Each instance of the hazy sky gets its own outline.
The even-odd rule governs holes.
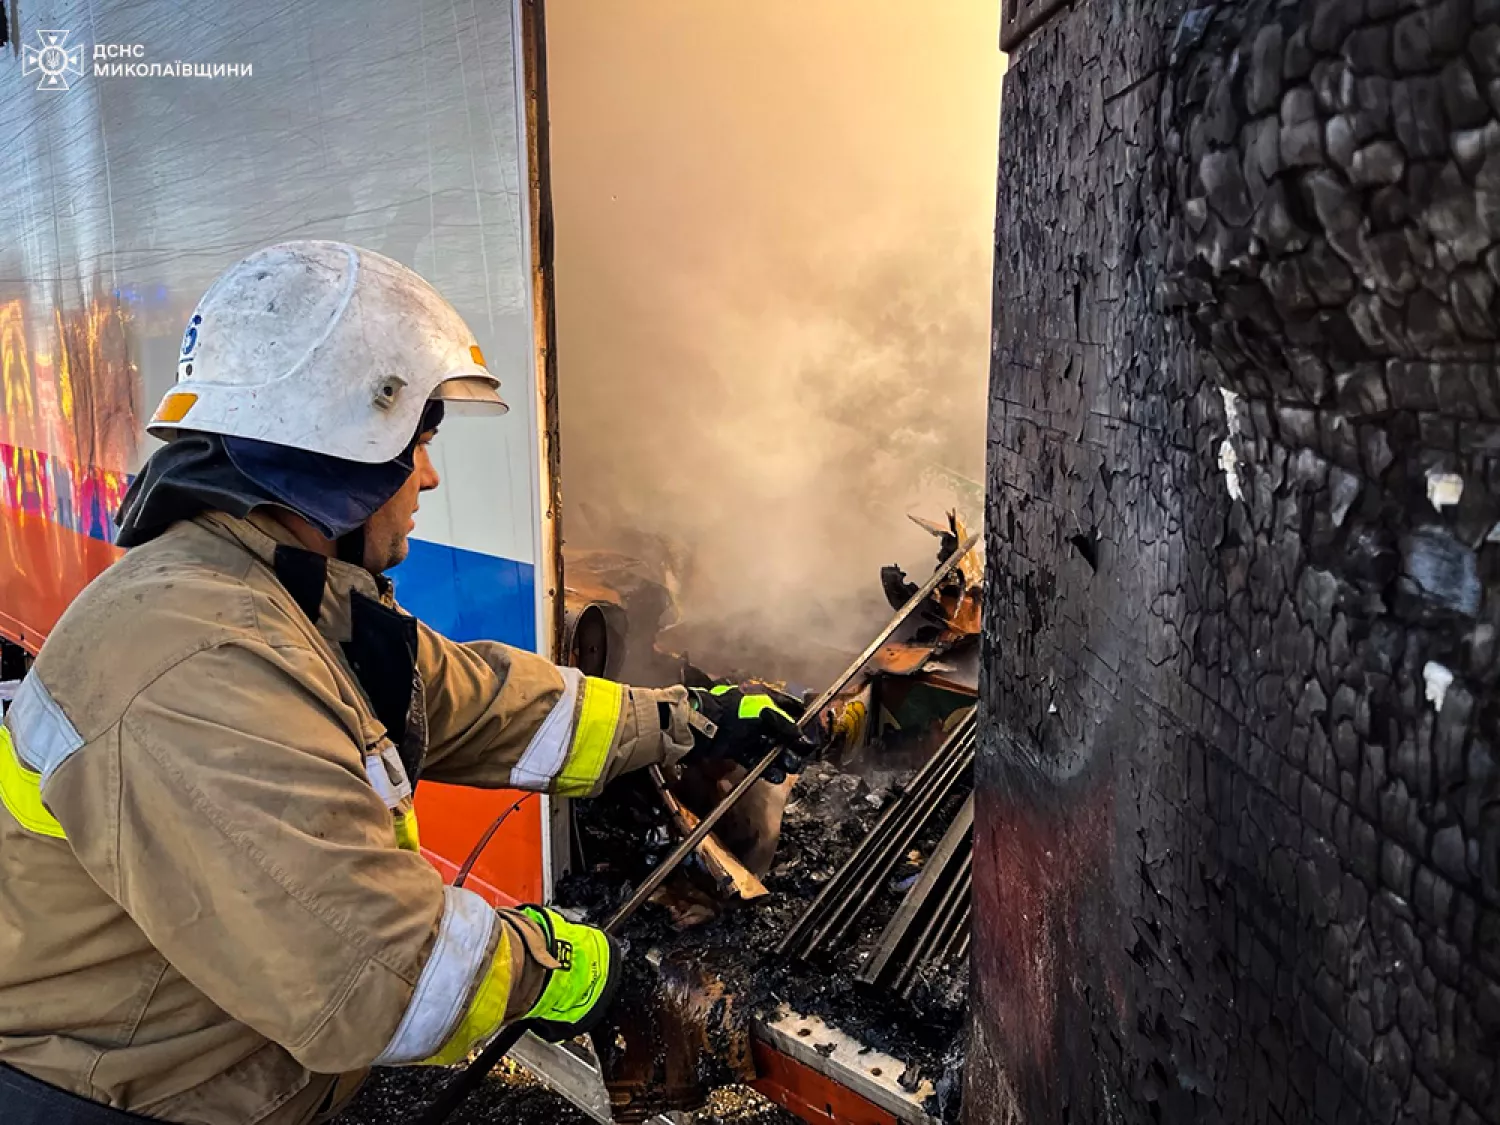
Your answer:
[[[780,644],[816,630],[856,646],[884,613],[877,570],[883,561],[930,569],[935,542],[906,519],[908,511],[939,516],[946,489],[932,486],[933,470],[982,477],[999,97],[998,0],[773,0],[752,4],[713,0],[553,0],[547,7],[566,535],[572,542],[614,520],[687,543],[695,564],[683,597],[691,617]]]

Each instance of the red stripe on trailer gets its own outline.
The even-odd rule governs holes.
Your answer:
[[[108,543],[73,531],[33,513],[0,508],[0,634],[34,655],[71,601],[96,576],[124,552]]]
[[[855,1092],[756,1038],[752,1043],[752,1053],[758,1077],[752,1084],[755,1089],[803,1121],[817,1125],[837,1123],[841,1125],[898,1125],[898,1118]]]

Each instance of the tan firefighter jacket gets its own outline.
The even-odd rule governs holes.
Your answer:
[[[296,548],[274,521],[211,515],[178,525],[109,568],[70,606],[17,693],[0,744],[0,1062],[87,1098],[159,1119],[202,1125],[298,1125],[330,1115],[370,1065],[455,1060],[533,1004],[551,960],[525,916],[492,909],[471,890],[449,888],[416,849],[409,774],[444,782],[587,795],[624,770],[679,757],[691,744],[684,690],[625,689],[497,643],[454,644],[397,610],[384,579]]]

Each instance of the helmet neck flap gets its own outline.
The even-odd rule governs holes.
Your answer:
[[[150,541],[175,523],[215,509],[242,518],[260,508],[280,508],[307,520],[323,537],[337,541],[339,558],[359,565],[363,555],[363,526],[372,514],[397,493],[415,469],[415,449],[421,435],[437,428],[445,410],[442,400],[429,401],[406,447],[392,461],[376,464],[352,461],[247,438],[184,431],[152,456],[133,483],[116,518],[121,530],[115,542],[126,549]]]

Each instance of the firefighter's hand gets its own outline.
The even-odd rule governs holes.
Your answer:
[[[550,971],[536,1004],[521,1018],[532,1033],[549,1042],[559,1042],[591,1031],[603,1017],[618,989],[622,954],[617,942],[602,930],[570,921],[557,911],[544,907],[528,905],[520,908],[545,934],[549,951],[562,967]]]
[[[780,784],[788,775],[800,772],[806,759],[817,751],[817,744],[803,734],[789,715],[768,694],[748,694],[733,686],[720,686],[710,689],[689,689],[689,698],[695,713],[691,722],[695,746],[689,757],[728,758],[747,768],[753,767],[775,747],[781,747],[781,756],[762,776],[772,784]]]

